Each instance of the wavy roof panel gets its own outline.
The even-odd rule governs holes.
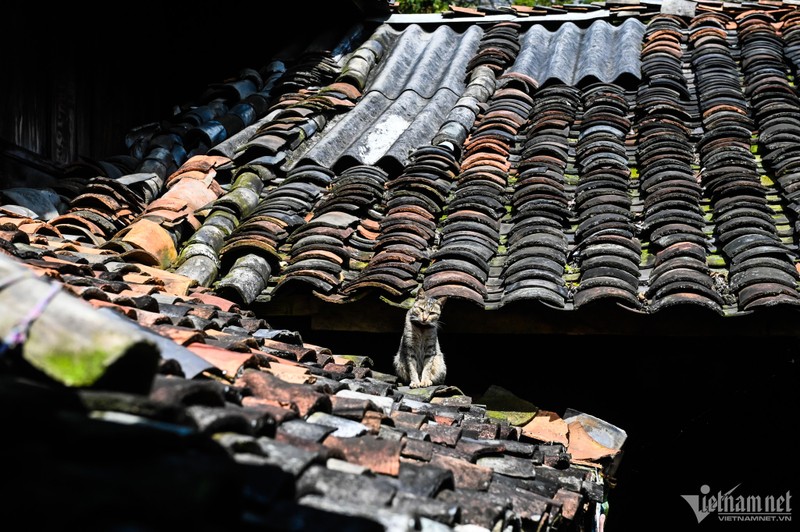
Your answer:
[[[580,28],[572,22],[563,23],[556,31],[550,31],[542,25],[533,25],[522,36],[522,47],[514,65],[508,71],[523,73],[535,79],[542,85],[549,83],[560,83],[576,86],[598,81],[608,83],[618,81],[623,77],[641,78],[640,46],[646,25],[635,19],[629,19],[619,25],[614,25],[602,20],[596,21],[586,28]]]

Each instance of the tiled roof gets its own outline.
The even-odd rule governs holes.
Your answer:
[[[304,68],[269,67],[229,84],[245,92],[226,91],[228,114],[248,103],[247,123],[232,128],[213,118],[194,126],[210,132],[193,148],[227,160],[214,167],[225,187],[173,235],[174,248],[157,252],[179,272],[248,306],[310,292],[327,302],[345,303],[372,296],[400,306],[421,286],[490,311],[521,300],[569,310],[605,301],[645,314],[684,304],[731,316],[764,307],[798,304],[791,154],[793,142],[775,110],[793,105],[791,50],[796,7],[790,4],[734,5],[698,2],[694,18],[653,12],[654,4],[607,3],[604,18],[546,26],[536,15],[462,25],[381,23],[353,31],[327,58],[315,53]],[[101,223],[87,204],[98,199],[85,193],[74,198],[66,212],[49,223],[81,239],[102,244],[142,213],[143,205],[131,204],[130,216]],[[745,53],[767,58],[766,44],[775,72],[767,81]],[[139,174],[135,186],[165,187]],[[301,79],[282,91],[290,72]],[[100,177],[86,184],[86,191],[103,184]],[[226,140],[215,145],[213,130]]]
[[[465,27],[381,24],[331,68],[329,83],[282,96],[254,130],[245,130],[209,152],[231,158],[232,188],[205,212],[204,227],[183,242],[176,270],[247,304],[277,300],[304,289],[327,301],[350,302],[372,293],[400,305],[420,285],[490,310],[524,299],[568,310],[605,299],[646,314],[677,304],[696,305],[726,316],[765,306],[797,304],[792,196],[771,162],[776,141],[785,154],[792,147],[762,133],[751,111],[792,97],[787,65],[776,55],[778,78],[790,93],[752,92],[748,65],[733,42],[761,50],[765,32],[771,32],[779,53],[781,31],[792,27],[794,7],[750,9],[701,4],[692,21],[663,13],[640,18],[607,16],[580,27],[568,20],[554,29],[521,18]],[[723,188],[713,177],[730,166],[730,145],[740,146],[749,174]],[[742,129],[732,132],[728,120],[734,100],[739,102]],[[763,244],[743,256],[736,251],[758,233]],[[735,80],[744,75],[745,88],[717,89],[723,78]],[[716,51],[723,44],[727,60],[704,61],[704,50]],[[726,146],[725,156],[708,154],[706,146]],[[705,67],[712,69],[712,81],[703,80]],[[753,204],[748,212],[742,211],[742,198]],[[752,37],[754,24],[766,27]],[[707,116],[721,112],[722,123]],[[604,50],[618,50],[610,61]]]
[[[133,143],[142,158],[138,165],[123,157],[101,165],[126,164],[115,176],[89,178],[59,215],[47,220],[57,231],[81,241],[149,254],[149,262],[176,270],[247,305],[278,299],[306,289],[327,301],[346,302],[373,295],[400,305],[420,285],[490,310],[514,301],[535,301],[567,310],[605,299],[648,314],[676,304],[696,305],[726,316],[776,304],[796,305],[794,204],[789,159],[793,142],[774,120],[774,109],[793,104],[791,87],[793,6],[733,7],[701,2],[694,20],[653,13],[645,17],[607,17],[579,25],[568,21],[551,28],[524,18],[464,26],[378,24],[372,31],[360,26],[343,38],[333,54],[311,45],[292,63],[277,61],[208,90],[201,102],[172,120],[174,125]],[[224,187],[200,193],[201,180],[172,187],[181,173],[202,171],[184,165],[202,150],[217,158],[211,165]],[[762,59],[764,42],[771,45],[776,73],[765,82],[745,55],[751,48]],[[162,246],[139,238],[142,219],[159,224]],[[728,175],[731,163],[741,167],[737,180]],[[730,88],[705,91],[727,81]]]
[[[376,371],[370,357],[341,355],[305,341],[297,331],[273,328],[265,319],[175,273],[148,264],[151,256],[70,241],[42,230],[44,223],[10,215],[0,218],[0,292],[2,340],[0,386],[3,453],[20,465],[5,468],[6,502],[20,512],[34,512],[43,496],[49,501],[46,515],[37,516],[37,525],[99,529],[126,527],[155,530],[184,525],[206,530],[253,528],[272,530],[491,530],[500,527],[570,530],[598,520],[621,456],[625,432],[580,411],[547,412],[499,387],[490,386],[481,397],[470,397],[452,384],[410,390],[392,375]],[[164,229],[149,221],[140,231],[150,239]]]
[[[491,311],[523,301],[569,310],[609,301],[644,315],[668,308],[700,308],[722,316],[797,305],[796,93],[798,11],[793,3],[770,0],[762,4],[692,3],[690,17],[658,12],[662,3],[625,2],[595,6],[460,11],[408,21],[405,17],[365,23],[216,85],[164,123],[131,131],[128,153],[101,161],[81,161],[68,168],[52,190],[4,190],[0,219],[2,328],[5,402],[21,408],[0,410],[5,426],[27,429],[3,444],[22,461],[39,463],[38,476],[21,476],[13,503],[23,511],[46,495],[59,522],[84,519],[87,511],[113,525],[171,523],[175,516],[139,512],[153,496],[214,528],[237,524],[285,529],[422,529],[568,528],[601,520],[602,506],[624,444],[624,432],[578,411],[547,412],[494,387],[473,399],[453,384],[412,391],[372,367],[369,357],[348,357],[306,342],[297,331],[272,328],[253,306],[306,293],[339,305],[373,297],[401,306],[420,288]],[[156,492],[149,482],[153,467],[167,480]],[[97,498],[97,484],[126,496]]]

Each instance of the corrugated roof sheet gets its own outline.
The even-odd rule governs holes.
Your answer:
[[[379,56],[358,106],[329,124],[324,135],[316,138],[293,153],[286,167],[311,163],[329,167],[359,164],[379,164],[385,159],[392,159],[395,166],[406,162],[409,150],[432,137],[463,90],[465,83],[464,74],[468,63],[476,50],[483,31],[476,25],[460,34],[448,27],[441,27],[431,32],[413,24],[399,32],[383,24],[354,55],[378,51]]]
[[[521,42],[521,49],[515,63],[508,71],[523,73],[535,79],[542,85],[549,83],[559,83],[576,86],[598,81],[607,83],[618,82],[625,84],[631,82],[620,78],[627,77],[636,80],[640,77],[640,43],[646,26],[637,19],[629,19],[616,26],[602,20],[595,21],[586,28],[580,28],[572,22],[563,23],[553,32],[541,25],[533,25],[524,32]],[[613,54],[613,60],[609,60],[609,53]]]

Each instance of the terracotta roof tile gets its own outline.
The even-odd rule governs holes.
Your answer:
[[[450,470],[453,474],[455,487],[461,489],[487,490],[491,480],[492,472],[490,468],[485,467],[474,464],[466,460],[444,455],[438,452],[433,455],[430,463],[435,466]]]
[[[254,396],[258,398],[273,402],[272,404],[283,405],[297,411],[301,416],[305,416],[316,411],[330,411],[331,406],[330,400],[326,395],[311,391],[307,388],[299,384],[288,383],[274,376],[254,370],[245,370],[237,380],[237,385],[246,387],[252,390]]]
[[[347,460],[367,467],[374,472],[394,476],[398,475],[400,466],[400,453],[403,445],[399,442],[381,440],[371,435],[367,435],[360,438],[340,438],[333,436],[328,436],[323,442],[325,446],[340,451]]]

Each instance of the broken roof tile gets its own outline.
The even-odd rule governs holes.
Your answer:
[[[533,419],[521,427],[521,431],[522,435],[540,441],[548,443],[555,442],[566,446],[568,443],[568,434],[569,430],[566,422],[555,412],[539,411]]]
[[[347,460],[367,467],[374,472],[393,476],[397,476],[400,466],[400,454],[403,444],[399,442],[382,440],[372,435],[365,435],[359,438],[340,438],[330,435],[322,442],[325,446],[341,452]]]
[[[312,391],[299,384],[288,383],[272,375],[252,369],[246,369],[236,381],[237,386],[246,387],[252,391],[254,396],[258,398],[273,401],[277,404],[284,405],[292,409],[296,409],[300,416],[304,417],[316,411],[330,411],[331,405],[330,400],[326,395]]]
[[[453,474],[455,487],[459,489],[472,489],[485,491],[488,487],[491,480],[492,472],[490,468],[477,465],[466,460],[444,455],[439,452],[435,452],[430,463],[435,466],[450,470]]]

